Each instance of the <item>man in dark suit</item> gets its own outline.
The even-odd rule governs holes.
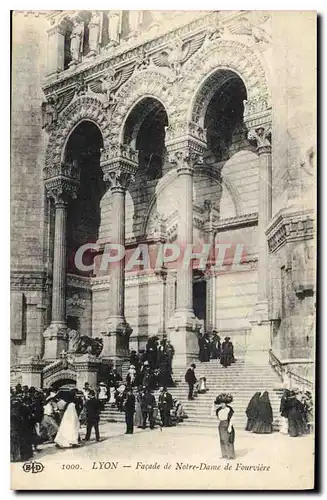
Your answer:
[[[156,401],[154,396],[150,391],[148,387],[145,389],[145,393],[142,399],[141,404],[141,408],[143,416],[143,429],[147,428],[146,427],[146,423],[147,419],[149,419],[150,427],[150,429],[154,429],[154,417],[153,415],[154,409],[156,405]]]
[[[125,434],[133,434],[134,423],[135,403],[135,396],[133,393],[133,389],[130,385],[126,390],[126,396],[124,401],[123,406],[125,413],[126,430]]]
[[[188,383],[189,387],[188,400],[193,400],[193,394],[194,386],[197,381],[195,374],[195,370],[196,366],[193,362],[187,370],[185,374],[185,381]]]
[[[89,399],[85,401],[86,413],[86,417],[87,429],[85,439],[87,442],[90,438],[92,427],[94,427],[96,439],[96,442],[100,440],[99,430],[99,426],[100,414],[102,407],[102,402],[95,397],[95,391],[90,389],[89,395]]]
[[[171,425],[170,418],[170,412],[173,407],[173,399],[170,393],[168,392],[166,387],[161,387],[158,401],[158,405],[160,413],[162,424],[165,428],[166,427]]]

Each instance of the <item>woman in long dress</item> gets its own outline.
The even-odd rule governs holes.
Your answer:
[[[49,396],[46,400],[43,410],[43,417],[40,426],[40,434],[42,441],[54,441],[54,439],[57,434],[59,427],[55,417],[57,413],[58,415],[58,410],[54,401],[54,397]]]
[[[304,434],[304,422],[303,418],[304,410],[304,406],[297,398],[295,392],[291,391],[288,400],[286,404],[287,409],[288,421],[288,432],[291,437],[297,437]]]
[[[272,409],[269,398],[269,395],[267,391],[265,391],[258,401],[258,412],[256,418],[254,419],[253,430],[254,433],[263,434],[267,434],[272,433],[273,429],[272,427],[273,419],[273,414]]]
[[[138,391],[136,395],[135,413],[134,416],[134,425],[139,428],[142,428],[143,422],[143,416],[141,406],[141,401],[143,397],[144,393],[142,387],[139,387]]]
[[[74,447],[79,445],[79,435],[80,425],[78,416],[76,410],[75,403],[67,401],[67,406],[60,424],[58,432],[54,441],[58,447],[65,448],[69,448]]]
[[[220,442],[222,458],[230,459],[234,459],[235,457],[234,440],[235,442],[235,433],[233,425],[233,417],[234,411],[231,406],[227,405],[224,401],[219,404],[219,406],[216,411],[216,415],[219,422],[219,426],[218,426]]]
[[[247,422],[245,430],[247,431],[251,431],[253,430],[254,422],[258,415],[258,408],[259,400],[261,393],[262,392],[256,392],[252,397],[250,400],[248,405],[246,409]]]
[[[281,420],[279,432],[286,435],[288,434],[288,401],[290,393],[289,389],[285,389],[283,395],[281,399],[280,408]]]

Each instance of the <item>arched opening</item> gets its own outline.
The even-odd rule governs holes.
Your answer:
[[[75,267],[74,258],[77,249],[82,245],[86,243],[95,243],[98,238],[100,222],[100,201],[106,190],[102,170],[100,166],[100,151],[103,146],[102,136],[98,127],[93,123],[89,121],[84,121],[74,129],[68,140],[65,153],[65,161],[68,163],[76,162],[80,171],[80,187],[78,193],[77,198],[69,203],[67,226],[67,251],[68,263],[67,270],[76,274],[81,274],[81,271]],[[90,256],[85,255],[82,260],[86,264],[91,263],[86,261]]]
[[[68,391],[72,389],[76,388],[76,380],[68,378],[62,378],[52,383],[50,387],[51,387],[52,390],[59,391]]]
[[[124,131],[124,142],[130,145],[134,148],[139,151],[139,170],[138,175],[144,179],[144,177],[148,180],[157,179],[161,177],[165,158],[165,128],[168,124],[168,119],[166,111],[163,105],[158,100],[148,97],[143,99],[133,108],[126,121]]]
[[[229,70],[220,70],[208,80],[211,80],[204,85],[208,88],[207,106],[204,112],[204,127],[207,132],[207,155],[214,157],[216,161],[224,161],[244,146],[244,140],[247,141],[246,136],[246,130],[243,122],[244,106],[243,102],[247,99],[247,94],[245,86],[241,78],[236,74]]]

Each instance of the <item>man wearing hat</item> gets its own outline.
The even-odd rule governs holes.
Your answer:
[[[156,406],[156,401],[154,396],[150,391],[148,386],[147,388],[146,386],[144,395],[141,401],[141,406],[143,417],[143,429],[147,428],[146,427],[146,423],[147,419],[149,419],[150,429],[154,429],[154,417],[153,413]]]
[[[133,394],[133,390],[132,386],[127,386],[126,391],[126,395],[124,401],[123,407],[125,414],[126,430],[125,434],[133,434],[134,424],[135,402],[135,395]]]
[[[171,425],[170,418],[170,412],[173,407],[173,399],[170,393],[168,392],[166,387],[161,387],[160,390],[158,402],[158,406],[160,413],[162,424],[165,428]]]
[[[195,371],[196,365],[193,363],[192,363],[185,373],[185,380],[188,384],[189,387],[188,400],[192,400],[194,399],[193,394],[194,386],[197,381],[197,379],[195,375]]]
[[[101,401],[95,397],[95,393],[94,389],[89,391],[89,396],[85,403],[86,411],[86,418],[87,428],[86,432],[85,441],[89,441],[91,433],[93,427],[95,431],[96,441],[100,440],[99,428],[100,414],[102,407]]]

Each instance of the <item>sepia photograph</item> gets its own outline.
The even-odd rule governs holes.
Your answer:
[[[317,12],[301,10],[17,10],[11,11],[10,217],[10,467],[12,490],[313,490],[315,485],[316,329],[317,195]]]

